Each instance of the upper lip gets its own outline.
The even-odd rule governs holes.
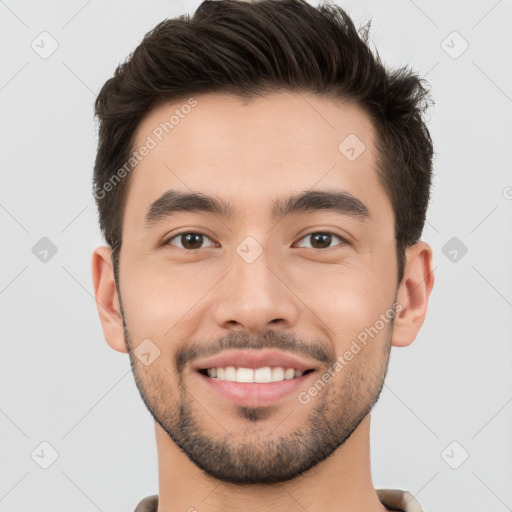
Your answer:
[[[232,350],[226,351],[211,358],[197,361],[194,366],[194,370],[202,370],[210,368],[233,366],[238,368],[240,367],[256,369],[268,366],[279,366],[285,368],[293,368],[300,371],[304,371],[316,368],[315,364],[306,360],[300,359],[292,355],[276,350],[265,350],[246,349],[242,350]]]

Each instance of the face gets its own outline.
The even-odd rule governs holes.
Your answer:
[[[219,480],[240,483],[266,483],[290,480],[319,463],[345,442],[377,401],[386,373],[393,329],[391,312],[396,299],[397,277],[393,209],[377,177],[375,135],[371,121],[359,107],[315,96],[286,93],[270,95],[247,102],[230,95],[213,94],[197,96],[192,108],[184,108],[188,101],[171,103],[149,113],[137,129],[136,149],[152,140],[157,143],[134,168],[122,225],[123,241],[120,253],[118,291],[121,302],[125,336],[136,381],[145,404],[157,422],[196,466]],[[177,109],[180,113],[172,129],[161,129]],[[234,382],[233,378],[274,382]],[[186,199],[179,194],[200,194]]]

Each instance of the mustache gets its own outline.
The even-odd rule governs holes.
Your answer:
[[[274,349],[292,353],[296,355],[314,359],[324,364],[333,364],[335,359],[334,350],[319,339],[312,342],[306,342],[298,338],[292,332],[280,332],[272,330],[268,330],[255,337],[245,332],[230,333],[220,338],[206,342],[188,342],[177,351],[175,358],[176,369],[179,375],[187,364],[195,359],[214,356],[226,350],[260,349]]]

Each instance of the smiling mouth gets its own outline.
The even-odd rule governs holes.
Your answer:
[[[272,367],[268,366],[254,369],[242,367],[226,366],[228,367],[220,367],[200,369],[198,372],[207,377],[220,381],[229,381],[241,383],[247,383],[262,384],[295,379],[314,371],[314,369],[308,369],[304,371],[298,370],[294,368],[289,368],[278,366]]]

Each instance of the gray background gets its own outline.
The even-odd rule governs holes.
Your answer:
[[[130,371],[128,356],[111,350],[103,338],[93,296],[90,268],[92,248],[102,243],[90,185],[97,136],[92,104],[102,84],[155,24],[165,18],[196,10],[199,1],[34,1],[0,0],[0,173],[1,268],[0,273],[0,511],[129,511],[144,496],[158,492],[156,452],[152,419],[142,403]],[[426,322],[416,341],[408,348],[393,348],[386,385],[372,416],[372,472],[375,486],[410,490],[427,511],[512,511],[512,344],[512,282],[511,278],[512,218],[512,100],[511,39],[512,3],[508,1],[365,1],[341,2],[359,26],[372,17],[372,39],[384,61],[391,66],[410,65],[429,80],[436,103],[428,116],[436,152],[433,196],[423,237],[433,248],[436,279]],[[55,53],[44,59],[30,46],[34,40],[39,52],[51,50],[51,38],[39,35],[46,30],[59,45]],[[48,245],[47,236],[58,252],[42,252]],[[59,457],[45,470],[41,466],[52,462],[52,449]]]

